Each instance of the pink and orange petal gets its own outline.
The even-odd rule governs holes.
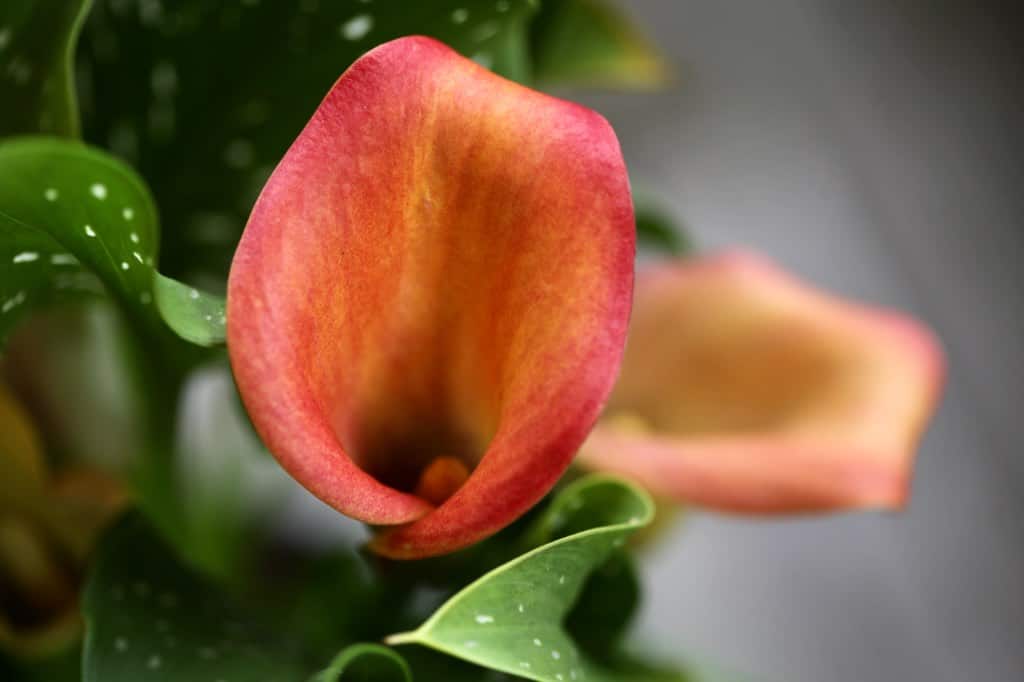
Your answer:
[[[630,335],[620,378],[603,419],[581,451],[583,465],[633,476],[662,497],[729,511],[749,513],[787,513],[862,508],[898,508],[906,503],[918,442],[937,405],[944,377],[944,355],[930,330],[903,314],[852,303],[813,289],[764,260],[748,254],[731,254],[657,267],[638,278]]]

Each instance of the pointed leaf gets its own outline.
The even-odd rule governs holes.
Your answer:
[[[420,644],[492,669],[531,679],[551,682],[604,679],[604,671],[585,657],[561,625],[578,598],[590,574],[603,565],[634,531],[650,522],[653,515],[653,502],[643,491],[615,478],[589,477],[570,485],[538,522],[537,535],[550,534],[559,538],[490,572],[451,598],[417,630],[388,638],[390,644]]]
[[[78,110],[74,88],[72,68],[75,45],[80,27],[92,0],[4,0],[0,5],[0,103],[0,137],[22,134],[43,133],[72,137],[79,136]]]
[[[254,199],[268,176],[336,80],[355,59],[379,43],[404,35],[425,34],[438,38],[498,72],[514,78],[527,77],[526,25],[535,8],[536,0],[443,0],[411,3],[400,0],[303,0],[299,2],[249,2],[211,3],[204,0],[180,0],[176,2],[108,3],[98,5],[82,37],[83,111],[87,139],[110,148],[137,167],[153,188],[165,224],[175,228],[165,239],[164,272],[176,278],[202,271],[223,278]]]
[[[226,334],[225,301],[223,297],[209,294],[157,273],[154,284],[155,299],[160,314],[175,333],[182,338],[200,346],[214,346],[224,343]]]
[[[606,0],[547,0],[531,27],[531,43],[535,79],[546,85],[566,85],[645,89],[661,87],[668,82],[671,70],[655,47],[625,15]]]

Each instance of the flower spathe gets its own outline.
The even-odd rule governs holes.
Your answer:
[[[253,210],[232,264],[228,292],[228,349],[240,392],[257,430],[283,467],[310,491],[342,513],[381,527],[371,546],[384,555],[408,559],[451,552],[486,537],[514,520],[545,494],[563,473],[601,410],[619,367],[631,301],[635,241],[628,183],[618,144],[607,122],[594,112],[506,81],[432,39],[412,36],[387,43],[364,55],[339,79],[270,178]]]
[[[631,475],[661,497],[734,512],[763,513],[807,512],[867,507],[896,509],[906,502],[917,443],[937,404],[944,376],[943,354],[929,329],[905,315],[849,302],[813,289],[761,258],[741,253],[728,254],[656,266],[638,277],[630,335],[620,377],[604,415],[580,454],[584,466]]]

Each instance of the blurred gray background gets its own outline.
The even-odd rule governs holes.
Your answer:
[[[1020,146],[1022,110],[1016,91],[1024,75],[1017,46],[1021,25],[1006,7],[994,3],[827,0],[638,0],[623,3],[680,68],[680,83],[670,94],[582,97],[609,117],[617,130],[635,180],[658,191],[690,228],[702,249],[740,243],[761,250],[808,279],[837,292],[911,311],[936,327],[947,348],[951,369],[945,402],[919,456],[913,498],[908,513],[855,515],[783,521],[755,521],[697,514],[652,554],[642,631],[668,651],[694,654],[776,682],[1024,681],[1024,418],[1024,361],[1019,350],[1024,333],[1024,171]]]

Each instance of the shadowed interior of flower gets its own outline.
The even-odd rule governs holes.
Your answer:
[[[241,395],[263,439],[285,468],[316,495],[344,513],[376,525],[406,524],[379,534],[372,546],[390,556],[422,556],[460,549],[508,524],[545,494],[568,465],[603,404],[620,362],[631,296],[634,247],[632,207],[621,153],[609,125],[593,112],[510,83],[428,38],[404,38],[381,46],[360,59],[340,79],[269,180],[254,209],[232,265],[228,297],[228,344]]]
[[[934,409],[943,376],[941,353],[927,329],[903,315],[849,303],[810,289],[760,258],[736,253],[691,262],[658,267],[640,277],[622,374],[597,430],[584,448],[583,462],[633,475],[664,496],[734,511],[783,512],[862,506],[899,506],[905,500],[916,443]]]

